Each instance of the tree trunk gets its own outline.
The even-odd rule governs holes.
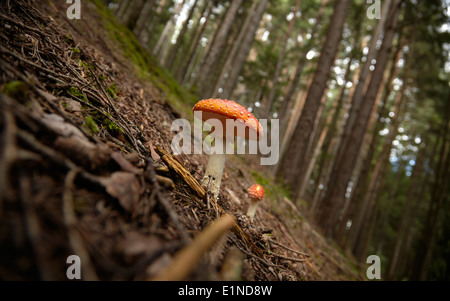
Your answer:
[[[329,189],[323,202],[323,208],[320,213],[319,218],[319,222],[327,236],[333,236],[336,223],[338,218],[337,214],[344,203],[344,197],[348,183],[353,173],[355,160],[358,157],[369,120],[383,76],[385,68],[389,55],[401,7],[401,1],[394,0],[384,35],[382,44],[378,54],[376,66],[369,85],[358,114],[355,118],[355,122],[350,135],[341,143],[342,152],[341,150],[342,157],[338,155],[336,164],[331,176],[332,185],[328,185]]]
[[[303,108],[306,100],[307,94],[310,88],[314,78],[314,75],[312,75],[307,79],[306,89],[302,91],[297,95],[292,113],[286,128],[286,130],[283,135],[281,141],[282,141],[280,151],[281,158],[283,158],[287,148],[291,142],[293,134],[299,119],[303,111]],[[281,164],[282,160],[279,164],[275,165],[275,169],[274,173],[277,174],[280,172]]]
[[[210,82],[215,70],[215,65],[219,60],[228,34],[234,21],[237,12],[242,3],[243,0],[233,0],[229,8],[228,9],[223,22],[218,30],[214,43],[211,47],[208,54],[199,71],[197,77],[195,81],[200,89],[202,95]],[[208,97],[206,94],[204,97]]]
[[[242,41],[242,45],[236,56],[232,65],[233,67],[228,75],[227,81],[223,87],[223,98],[230,98],[237,83],[238,77],[247,58],[251,48],[252,43],[268,2],[268,0],[260,0],[256,10],[252,17],[248,30],[244,36]]]
[[[336,56],[350,2],[346,0],[341,1],[336,1],[333,14],[323,48],[322,49],[317,68],[303,108],[302,113],[294,131],[292,138],[289,143],[289,146],[285,154],[283,155],[277,175],[284,178],[285,182],[292,191],[304,174],[306,153],[311,135],[310,130],[312,130],[320,104],[323,93],[330,74],[330,70]],[[294,194],[294,200],[299,196]]]
[[[318,136],[317,143],[311,143],[316,145],[313,150],[308,151],[311,155],[307,161],[308,163],[307,168],[305,172],[305,176],[304,181],[300,182],[298,188],[298,195],[301,199],[304,194],[308,184],[318,156],[319,156],[322,146],[329,128],[332,117],[336,111],[337,103],[336,100],[334,104],[331,108],[319,137]],[[322,111],[325,103],[327,90],[322,97],[322,102],[320,110],[319,108],[318,116],[322,116]],[[320,118],[318,118],[316,122],[314,133],[318,132],[319,122],[318,122]],[[310,148],[313,146],[311,144]],[[325,89],[328,90],[328,87]]]
[[[354,124],[361,105],[364,93],[364,89],[366,86],[368,77],[371,72],[370,67],[372,64],[372,60],[374,60],[376,56],[377,50],[376,46],[383,28],[388,17],[389,10],[389,6],[392,0],[387,0],[383,2],[383,5],[380,18],[378,21],[371,38],[370,43],[368,47],[369,51],[366,57],[366,61],[361,69],[360,76],[358,80],[358,84],[356,86],[352,101],[352,105],[349,116],[344,133],[344,138],[349,136]],[[339,158],[342,154],[338,155],[338,159]]]
[[[197,32],[194,38],[188,48],[189,49],[187,53],[187,59],[182,62],[179,66],[177,70],[177,78],[180,83],[184,85],[187,79],[187,75],[198,47],[201,44],[199,43],[204,31],[208,24],[210,20],[210,15],[213,7],[208,0],[205,2],[203,10],[198,19],[196,26],[197,29],[200,25],[202,17],[204,17],[205,21],[198,30],[193,32]]]
[[[292,100],[300,82],[300,78],[307,61],[306,56],[311,47],[306,47],[297,64],[295,74],[293,79],[288,87],[279,115],[280,123],[280,137],[283,137],[291,114]],[[323,0],[319,8],[316,19],[316,24],[319,24],[322,20],[324,9],[327,4],[328,4],[328,0]],[[318,27],[314,26],[312,30],[310,42],[312,40],[314,41],[318,39],[317,35]],[[309,44],[306,46],[310,46]]]
[[[133,28],[135,23],[135,21],[140,12],[143,5],[143,0],[136,0],[131,3],[130,3],[124,12],[120,19],[120,22],[129,28]]]
[[[121,22],[124,14],[127,9],[128,9],[132,1],[130,0],[125,0],[121,1],[118,8],[115,13],[115,15],[118,21]]]
[[[317,143],[315,147],[313,155],[309,161],[307,171],[305,175],[305,180],[300,188],[299,197],[303,197],[307,185],[310,181],[310,179],[313,169],[322,149],[323,146],[326,146],[325,141],[331,128],[336,125],[337,118],[343,105],[344,96],[346,88],[346,84],[350,79],[351,72],[350,67],[354,58],[351,58],[348,63],[346,69],[344,78],[344,83],[341,88],[339,93],[330,110],[327,115],[324,126],[322,130]]]
[[[423,228],[420,240],[420,247],[417,251],[415,256],[414,263],[411,273],[410,280],[417,281],[426,279],[429,264],[433,250],[436,238],[441,215],[441,211],[450,180],[450,103],[450,93],[448,96],[445,118],[443,125],[441,149],[439,155],[439,159],[435,168],[436,173],[431,193],[431,201],[428,209],[427,218]]]
[[[356,219],[352,231],[350,231],[350,240],[353,244],[354,253],[361,259],[364,254],[364,248],[367,248],[362,241],[372,238],[363,231],[367,226],[363,225],[370,219],[367,217],[374,213],[369,210],[376,199],[379,192],[379,187],[385,171],[380,172],[379,166],[379,162],[384,161],[382,169],[385,170],[387,165],[389,164],[389,153],[392,147],[392,143],[398,133],[399,117],[403,104],[405,98],[404,93],[406,89],[406,84],[409,77],[409,72],[411,65],[411,61],[413,57],[414,47],[414,40],[410,44],[410,51],[407,58],[405,60],[407,64],[402,71],[402,80],[403,84],[399,92],[396,93],[394,108],[394,118],[393,116],[389,128],[389,133],[385,141],[372,174],[368,179],[370,179],[368,186],[364,193],[361,197],[363,201],[360,210],[358,210]],[[399,49],[403,48],[403,41],[399,36],[399,43],[397,50],[401,52]],[[395,52],[393,63],[396,65],[397,63],[399,53]],[[390,74],[390,77],[394,71],[391,67]],[[374,132],[375,137],[378,137],[378,132]],[[387,93],[391,92],[389,88],[386,92]],[[387,96],[386,97],[385,102],[387,102]]]
[[[310,210],[317,205],[317,201],[315,199],[318,193],[323,187],[321,183],[322,174],[324,170],[324,165],[325,157],[332,153],[329,148],[332,137],[335,137],[338,131],[338,120],[343,108],[347,106],[344,102],[344,100],[347,89],[346,85],[351,80],[352,72],[351,67],[353,62],[357,57],[357,52],[353,48],[348,55],[350,55],[349,61],[346,67],[344,78],[344,83],[341,87],[338,95],[328,116],[320,138],[316,147],[316,153],[309,164],[310,166],[306,175],[304,183],[309,183],[312,171],[311,165],[314,164],[317,159],[321,159],[319,165],[318,175],[315,182],[315,188],[313,194],[313,198],[309,205],[309,215],[315,210]],[[360,38],[362,30],[362,17],[356,24],[357,29],[354,38],[354,45],[360,44]],[[304,193],[306,185],[303,187],[298,196],[302,197]],[[319,157],[321,149],[323,155]]]
[[[170,43],[170,33],[171,33],[176,21],[176,18],[180,13],[183,7],[186,0],[183,0],[182,3],[178,4],[174,9],[174,11],[169,20],[166,24],[160,36],[156,45],[153,50],[153,54],[154,56],[158,56],[158,54],[160,58],[164,56],[165,55],[161,54],[163,48],[163,44],[166,43]]]
[[[395,276],[398,275],[398,266],[400,256],[404,256],[406,240],[410,233],[410,229],[415,213],[416,206],[419,200],[416,197],[417,192],[421,181],[424,167],[426,147],[422,147],[419,152],[416,159],[416,163],[413,170],[407,196],[402,211],[402,216],[398,230],[394,248],[389,259],[386,271],[386,280],[395,280]]]
[[[292,115],[292,99],[299,84],[301,75],[303,71],[307,61],[306,56],[302,55],[299,60],[296,66],[296,69],[294,77],[291,82],[290,87],[287,93],[284,98],[282,105],[279,111],[280,127],[280,137],[284,136],[289,119]]]
[[[370,73],[370,68],[372,60],[375,58],[376,50],[376,45],[381,32],[388,16],[389,6],[392,0],[388,0],[384,2],[382,9],[381,16],[373,33],[368,47],[369,51],[366,57],[366,61],[360,72],[359,78],[352,97],[352,104],[350,109],[349,116],[346,121],[342,138],[341,143],[338,149],[336,157],[334,161],[332,172],[333,177],[329,178],[332,182],[328,183],[327,187],[333,187],[337,184],[333,182],[338,179],[335,177],[339,171],[338,165],[341,164],[345,155],[346,144],[349,140],[354,124],[362,103],[364,88],[365,88],[367,79]]]
[[[361,152],[359,157],[358,157],[356,166],[358,166],[352,177],[352,192],[349,198],[346,199],[346,205],[342,212],[341,222],[337,229],[336,240],[342,247],[346,248],[349,241],[348,236],[344,241],[344,235],[346,231],[346,224],[348,220],[354,221],[355,219],[353,215],[358,214],[363,202],[367,195],[367,191],[369,184],[370,177],[374,168],[372,161],[376,147],[378,146],[379,130],[380,132],[379,125],[382,124],[380,120],[387,114],[387,105],[386,105],[390,92],[390,82],[393,78],[392,67],[389,73],[387,69],[384,78],[392,76],[392,79],[388,79],[385,86],[383,104],[380,109],[378,109],[379,103],[382,97],[381,96],[383,89],[379,89],[379,94],[376,98],[374,108],[368,123],[368,130],[365,135]],[[351,235],[354,231],[359,231],[359,227],[353,227],[348,231],[347,235],[353,238],[355,237]],[[397,52],[394,56],[394,61],[392,62],[392,66],[396,65],[400,56]],[[399,43],[397,49],[400,49],[405,44]],[[378,120],[375,119],[375,116],[378,111]],[[361,185],[365,185],[364,189],[362,189]]]
[[[281,50],[279,54],[278,53],[278,58],[274,74],[271,82],[272,86],[269,92],[269,94],[265,101],[262,105],[259,116],[261,118],[267,119],[270,114],[270,112],[275,96],[277,87],[278,79],[280,75],[282,68],[287,46],[287,42],[292,34],[293,27],[297,18],[297,13],[300,7],[301,0],[297,0],[293,12],[293,17],[290,21],[285,35],[282,44]]]
[[[249,11],[242,27],[237,38],[233,43],[230,53],[227,56],[225,62],[222,66],[220,71],[215,85],[209,94],[213,97],[217,97],[218,91],[220,87],[226,83],[227,79],[225,79],[225,74],[229,73],[233,67],[233,62],[240,49],[242,45],[243,40],[248,31],[251,21],[253,17],[254,13],[256,13],[256,9],[258,2],[254,1]],[[223,96],[232,94],[227,91],[222,91]],[[229,96],[225,96],[226,99]]]
[[[170,70],[172,70],[173,64],[175,62],[177,55],[181,48],[181,45],[184,39],[185,34],[188,28],[189,21],[191,20],[194,14],[195,10],[197,6],[198,0],[195,0],[192,6],[189,11],[188,15],[183,25],[181,30],[176,39],[176,41],[174,45],[171,50],[167,60],[166,67]]]
[[[382,107],[379,112],[378,117],[378,121],[375,126],[367,153],[365,156],[364,163],[360,176],[351,197],[353,200],[354,198],[357,200],[362,199],[366,193],[367,189],[370,172],[373,166],[372,162],[375,151],[378,144],[378,140],[380,136],[379,133],[382,124],[381,119],[385,117],[387,112],[387,104],[392,88],[392,84],[394,79],[397,74],[397,65],[399,60],[403,53],[402,49],[405,44],[405,39],[399,39],[389,73],[389,75],[384,88],[384,94],[382,102]]]
[[[324,153],[324,157],[319,168],[319,174],[313,200],[309,212],[310,216],[315,216],[317,208],[319,208],[322,200],[323,192],[327,190],[326,185],[329,181],[329,176],[331,172],[332,164],[341,141],[345,124],[345,117],[349,110],[350,104],[355,87],[353,84],[346,97],[346,101],[343,105],[338,107],[338,111],[343,111],[336,114],[332,122],[332,130],[328,135]],[[352,83],[355,83],[359,75],[360,68],[357,66],[352,78]],[[364,39],[363,44],[364,46]]]
[[[154,6],[155,2],[154,0],[147,0],[144,5],[141,11],[134,27],[133,32],[138,39],[140,41],[142,45],[146,44],[146,40],[145,42],[143,38],[145,36],[146,26],[149,22],[150,17]]]
[[[355,234],[356,239],[354,239],[353,252],[357,259],[361,260],[365,254],[365,250],[367,247],[367,243],[365,243],[371,236],[363,230],[367,229],[367,221],[370,221],[372,216],[376,214],[375,210],[369,210],[375,207],[377,196],[380,190],[380,187],[389,163],[389,155],[392,147],[392,143],[397,135],[401,110],[405,99],[404,92],[406,88],[406,82],[407,72],[405,72],[404,83],[401,89],[396,96],[394,114],[393,120],[389,128],[389,132],[380,155],[379,156],[372,175],[366,195],[365,195],[361,209],[358,213],[357,218],[354,224]]]

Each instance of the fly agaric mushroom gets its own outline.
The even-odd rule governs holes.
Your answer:
[[[251,202],[247,212],[247,216],[249,216],[251,222],[253,222],[253,218],[254,218],[258,202],[262,200],[264,197],[265,192],[262,186],[258,184],[255,184],[248,189],[248,195],[250,199]]]
[[[214,139],[222,139],[222,145],[226,146],[226,137],[229,136],[234,140],[237,135],[246,139],[258,140],[262,137],[263,133],[262,127],[256,118],[244,107],[231,100],[217,99],[207,99],[199,101],[194,107],[193,112],[202,111],[202,120],[214,126],[209,120],[218,120],[222,125],[223,132],[214,131],[215,136]],[[210,154],[204,176],[200,183],[205,187],[208,187],[215,200],[217,200],[221,183],[222,176],[226,159],[226,150]],[[240,120],[236,125],[241,127],[233,129],[232,133],[226,133],[226,120],[231,120],[235,121]]]

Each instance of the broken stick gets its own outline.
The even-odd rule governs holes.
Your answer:
[[[197,181],[187,170],[184,166],[175,159],[172,155],[168,153],[159,146],[156,146],[156,152],[160,155],[162,159],[169,169],[173,171],[181,177],[184,181],[195,193],[202,200],[205,198],[206,194],[205,190]],[[251,250],[259,256],[262,257],[263,255],[262,251],[254,244],[252,238],[242,230],[242,229],[236,222],[232,230],[238,237],[242,239]],[[226,213],[224,209],[211,197],[210,201],[217,209],[220,214]]]
[[[182,249],[176,254],[172,263],[169,267],[153,278],[149,279],[155,281],[180,281],[184,280],[188,277],[202,257],[212,246],[215,242],[220,237],[233,227],[235,223],[235,218],[228,214],[227,213],[212,223],[204,230],[188,245]]]

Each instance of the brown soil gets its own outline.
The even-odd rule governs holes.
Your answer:
[[[170,152],[170,142],[175,133],[169,130],[172,121],[179,117],[190,118],[169,105],[164,93],[150,83],[136,76],[136,68],[108,35],[93,3],[85,1],[81,20],[71,21],[66,18],[64,0],[58,7],[43,1],[31,6],[19,0],[1,4],[0,23],[1,146],[0,189],[0,278],[6,280],[66,280],[67,256],[77,254],[82,260],[83,280],[142,280],[152,278],[170,265],[174,256],[216,218],[215,211],[196,201],[191,188],[176,173],[165,171],[164,164],[154,150],[157,145]],[[268,194],[257,210],[255,223],[251,224],[245,214],[248,204],[246,189],[256,182],[251,172],[256,170],[267,179],[271,179],[269,171],[260,166],[258,156],[229,156],[221,188],[220,207],[235,217],[238,226],[258,249],[256,253],[240,235],[231,231],[219,239],[190,273],[189,280],[362,280],[351,260],[327,243],[297,207],[280,193]],[[198,181],[201,177],[208,158],[204,155],[184,155],[176,158]]]

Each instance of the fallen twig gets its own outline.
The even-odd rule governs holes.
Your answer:
[[[298,254],[306,257],[310,257],[311,256],[307,254],[293,249],[286,246],[269,238],[268,240],[269,242],[279,246],[285,248],[285,249]]]
[[[156,276],[148,280],[161,281],[180,281],[186,279],[195,267],[207,250],[214,244],[217,239],[223,235],[234,226],[235,220],[233,216],[225,214],[207,227],[188,245],[176,254],[171,265]]]
[[[205,191],[191,174],[186,170],[182,164],[178,162],[175,158],[165,151],[159,146],[156,146],[156,152],[160,155],[162,160],[165,162],[168,167],[182,178],[195,193],[200,199],[204,199],[206,195]],[[214,199],[210,201],[215,202]]]
[[[195,193],[198,196],[203,200],[207,194],[204,189],[197,181],[184,167],[181,163],[180,163],[168,153],[159,146],[157,146],[156,151],[161,157],[168,167],[182,178],[189,186]],[[249,246],[253,252],[259,256],[263,256],[262,252],[254,243],[251,237],[246,233],[242,229],[236,222],[233,228],[233,232],[245,242],[247,246]],[[210,202],[217,207],[218,211],[222,214],[226,213],[224,209],[218,204],[214,198],[210,198]],[[199,203],[203,206],[205,204]]]
[[[307,260],[294,258],[292,257],[284,256],[279,254],[273,253],[272,253],[269,255],[276,257],[292,261],[297,262],[304,262]]]
[[[160,189],[159,184],[156,173],[153,166],[152,162],[147,163],[147,175],[150,181],[153,185],[153,189],[155,190],[155,194],[158,200],[166,211],[170,219],[173,223],[177,229],[180,234],[181,238],[183,242],[187,243],[189,239],[189,235],[188,235],[186,230],[179,220],[178,216],[174,209],[173,209],[171,204],[165,197],[162,193]]]

